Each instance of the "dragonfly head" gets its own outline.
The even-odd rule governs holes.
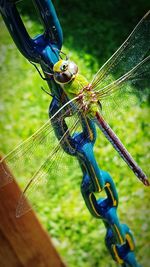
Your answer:
[[[54,79],[55,81],[60,84],[64,84],[68,83],[75,78],[76,75],[78,71],[78,69],[77,65],[73,62],[69,60],[62,60],[62,59],[60,60],[56,63],[55,64],[53,67],[54,75],[53,73]]]

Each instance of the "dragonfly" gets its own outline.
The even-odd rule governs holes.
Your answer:
[[[60,58],[54,65],[52,70],[45,72],[45,79],[52,79],[60,85],[68,99],[68,101],[58,109],[56,113],[38,130],[31,136],[16,147],[7,155],[1,159],[0,164],[4,170],[7,178],[5,184],[12,181],[13,177],[4,167],[3,162],[7,162],[11,169],[21,166],[26,158],[26,162],[33,161],[33,153],[37,154],[37,157],[41,158],[39,150],[42,145],[47,151],[45,158],[43,156],[43,162],[31,177],[20,198],[16,211],[16,216],[20,217],[30,209],[26,204],[26,200],[36,191],[39,184],[42,186],[51,176],[52,171],[55,171],[61,157],[62,147],[67,141],[68,136],[73,136],[77,130],[81,122],[81,115],[93,121],[99,128],[121,157],[127,164],[141,182],[146,186],[150,185],[147,176],[138,165],[122,143],[119,138],[114,132],[104,118],[105,112],[110,105],[115,104],[115,108],[122,109],[125,103],[129,103],[133,95],[139,97],[143,95],[145,87],[149,91],[150,83],[150,10],[139,22],[125,41],[103,66],[98,71],[89,83],[86,78],[79,73],[78,66],[67,57],[64,59]],[[55,139],[54,130],[50,122],[61,122],[62,118],[69,118],[68,127],[56,144],[54,140]],[[25,169],[24,172],[29,171]],[[52,149],[53,142],[54,144]]]

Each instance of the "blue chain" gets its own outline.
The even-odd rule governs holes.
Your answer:
[[[83,173],[83,178],[81,186],[81,191],[87,207],[92,215],[98,219],[102,219],[106,229],[105,243],[113,259],[123,267],[140,267],[136,260],[134,252],[135,246],[133,236],[128,226],[120,223],[117,215],[118,199],[118,195],[112,177],[107,172],[100,169],[97,163],[93,152],[93,148],[96,138],[96,132],[94,123],[88,119],[81,116],[81,121],[83,132],[78,134],[75,134],[74,137],[69,136],[63,144],[63,149],[69,154],[77,157]],[[33,39],[29,35],[22,21],[16,6],[17,1],[0,0],[0,8],[3,18],[10,33],[15,43],[22,54],[30,61],[40,64],[42,69],[45,71],[59,60],[59,53],[57,49],[61,49],[63,40],[61,27],[51,0],[33,0],[38,10],[45,29],[44,34],[39,35]],[[50,118],[68,99],[64,94],[60,86],[51,79],[48,83],[53,96],[49,109]],[[55,133],[59,140],[68,128],[63,117],[62,122],[52,122]],[[101,193],[103,190],[106,194],[106,198],[102,198],[96,199],[95,193]]]

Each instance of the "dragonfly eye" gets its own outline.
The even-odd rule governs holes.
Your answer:
[[[67,83],[71,80],[72,76],[70,73],[65,73],[55,72],[54,75],[54,80],[58,83],[62,84]]]
[[[68,63],[64,63],[60,68],[62,71],[66,71],[68,67]]]

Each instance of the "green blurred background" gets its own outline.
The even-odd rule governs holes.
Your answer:
[[[49,188],[45,194],[44,188],[34,197],[37,204],[37,213],[42,223],[51,235],[56,246],[63,258],[70,267],[111,267],[116,266],[109,255],[104,244],[105,230],[102,221],[92,218],[85,206],[80,191],[80,186],[82,175],[79,167],[75,159],[64,156],[61,165],[58,169],[58,177],[56,183],[55,178],[49,182]],[[102,64],[115,52],[137,23],[148,10],[150,6],[149,0],[126,1],[112,0],[102,1],[72,0],[66,1],[54,0],[54,4],[62,26],[64,35],[64,45],[63,49],[78,65],[81,73],[90,80]],[[0,25],[1,50],[0,65],[1,76],[0,125],[1,134],[0,139],[0,149],[5,155],[20,142],[31,134],[47,120],[50,98],[40,90],[41,86],[47,87],[34,69],[17,50],[1,18]],[[118,213],[122,223],[127,223],[133,232],[136,240],[136,254],[139,261],[145,267],[149,267],[150,255],[150,205],[149,188],[144,187],[131,172],[102,134],[98,132],[98,138],[95,147],[95,155],[101,167],[112,175],[116,184],[120,198]],[[126,113],[120,113],[110,120],[111,125],[125,143],[130,152],[141,165],[148,169],[149,157],[149,107],[146,100],[142,105],[127,107]],[[42,31],[42,27],[32,6],[31,1],[27,0],[18,4],[23,19],[32,37]],[[23,187],[27,180],[20,181],[18,176],[18,181]],[[62,176],[63,169],[63,175],[60,180],[59,170]]]

